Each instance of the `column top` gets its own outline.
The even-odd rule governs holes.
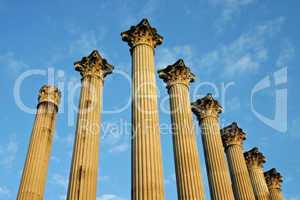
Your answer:
[[[202,120],[203,118],[210,117],[214,117],[218,118],[219,115],[223,110],[218,101],[213,98],[212,94],[208,93],[205,97],[202,98],[197,100],[191,104],[192,110],[199,120]]]
[[[183,59],[180,59],[170,66],[169,64],[166,68],[158,70],[159,77],[166,83],[168,88],[175,84],[183,84],[187,86],[188,87],[190,83],[194,81],[195,80],[195,76],[191,71],[189,67],[185,65]]]
[[[38,98],[38,106],[42,103],[50,103],[54,104],[57,109],[60,102],[61,94],[60,90],[56,87],[51,85],[43,85],[39,91]]]
[[[264,172],[264,174],[268,188],[271,189],[277,189],[281,190],[281,183],[283,182],[281,174],[274,168],[273,168],[268,171]]]
[[[262,168],[264,163],[266,162],[265,156],[261,153],[257,147],[254,148],[244,153],[244,158],[245,156],[246,163],[248,167],[260,167]]]
[[[225,149],[232,145],[242,145],[244,140],[246,139],[246,135],[243,129],[239,128],[236,122],[233,122],[233,123],[222,129],[221,128],[221,133],[223,144],[225,148]]]
[[[145,44],[150,46],[153,48],[154,48],[158,45],[162,44],[163,40],[163,38],[162,36],[158,34],[156,29],[152,27],[147,19],[143,19],[142,21],[135,26],[131,26],[131,28],[127,31],[121,33],[122,40],[128,43],[128,45],[132,48],[140,44]]]
[[[87,76],[96,76],[102,79],[103,79],[107,76],[105,75],[111,74],[114,68],[111,64],[108,63],[106,59],[102,58],[102,57],[97,50],[93,50],[91,54],[86,57],[83,57],[81,60],[74,63],[75,69],[75,70],[80,72],[80,73],[83,78]]]

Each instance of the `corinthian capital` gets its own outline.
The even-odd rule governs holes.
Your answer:
[[[246,135],[241,128],[239,128],[236,122],[233,122],[233,123],[226,127],[221,130],[222,139],[224,147],[226,148],[232,145],[242,145],[244,140],[246,139]]]
[[[82,60],[74,63],[75,69],[75,70],[80,72],[80,73],[83,78],[87,76],[94,76],[104,79],[105,76],[112,73],[113,68],[114,67],[105,60],[107,59],[102,58],[98,51],[96,50],[94,50],[89,56],[85,57],[82,58]]]
[[[189,67],[187,67],[182,59],[179,59],[177,62],[172,65],[168,65],[166,68],[159,70],[158,71],[159,76],[166,84],[167,82],[167,87],[170,87],[175,84],[183,84],[187,86],[188,87],[190,83],[194,81],[195,80],[195,76],[191,71]]]
[[[281,174],[274,168],[273,168],[270,170],[265,172],[264,174],[268,188],[271,189],[277,189],[281,190],[281,183],[283,182]]]
[[[150,25],[147,19],[143,19],[139,24],[135,26],[131,26],[131,28],[127,31],[121,33],[122,40],[128,43],[128,45],[132,48],[137,45],[140,44],[145,44],[150,46],[154,48],[158,45],[160,45],[163,41],[163,37],[158,34],[156,29],[150,26]]]
[[[193,113],[196,115],[199,120],[202,120],[203,118],[210,117],[215,117],[217,118],[222,111],[223,110],[218,101],[213,98],[212,94],[207,94],[206,96],[200,99],[199,99],[191,104]]]
[[[263,165],[266,161],[265,156],[260,152],[259,151],[257,147],[254,148],[244,153],[244,156],[248,167],[262,167]]]
[[[45,85],[39,90],[38,99],[38,105],[40,105],[42,103],[50,103],[54,104],[57,109],[60,102],[61,94],[61,93],[57,87],[49,85]]]

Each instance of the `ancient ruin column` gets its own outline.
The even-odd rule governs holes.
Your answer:
[[[112,73],[113,66],[107,63],[107,62],[97,51],[93,51],[88,57],[84,57],[81,61],[75,63],[75,70],[79,71],[82,77],[82,86],[81,90],[78,115],[74,147],[69,182],[67,200],[96,200],[96,189],[98,173],[98,156],[100,132],[100,125],[101,121],[100,117],[100,113],[102,109],[102,98],[104,78],[109,74]]]
[[[280,173],[274,168],[272,168],[272,169],[264,173],[265,178],[270,194],[270,200],[284,200],[284,199],[283,195],[281,191],[282,177]]]
[[[159,77],[167,83],[167,87],[170,97],[170,102],[171,116],[173,135],[173,144],[175,164],[178,196],[179,200],[204,200],[204,189],[201,175],[199,157],[197,148],[195,132],[193,124],[189,93],[189,84],[194,81],[195,77],[188,67],[184,64],[183,60],[178,60],[175,64],[167,66],[166,68],[158,71]]]
[[[222,129],[221,131],[223,143],[225,150],[229,167],[234,192],[235,200],[255,200],[255,197],[250,178],[246,163],[243,154],[243,142],[246,138],[245,134],[242,129],[238,127],[239,126],[235,122],[230,125]]]
[[[132,200],[160,200],[164,199],[164,194],[162,164],[159,121],[155,75],[154,56],[154,49],[157,45],[161,44],[163,39],[157,32],[155,28],[152,28],[147,20],[143,19],[138,25],[131,27],[128,31],[121,33],[122,40],[129,44],[132,57],[132,130]]]
[[[27,156],[24,167],[17,198],[19,200],[40,200],[44,199],[44,193],[48,170],[48,164],[50,156],[53,136],[55,127],[56,115],[58,110],[58,106],[60,101],[60,92],[57,88],[53,86],[45,85],[40,89],[38,99],[38,103],[35,121],[34,124],[30,140]]]
[[[198,100],[192,104],[192,110],[197,117],[201,126],[202,132],[202,141],[204,149],[206,164],[210,190],[211,198],[213,200],[233,200],[234,198],[231,182],[224,152],[224,148],[222,142],[220,131],[220,127],[218,118],[223,108],[219,105],[218,101],[214,100],[211,94],[209,94],[203,98]]]
[[[269,200],[269,193],[267,185],[264,177],[263,168],[263,163],[265,163],[265,158],[261,152],[259,152],[258,148],[254,148],[249,151],[244,153],[244,155],[249,173],[253,189],[257,200]]]

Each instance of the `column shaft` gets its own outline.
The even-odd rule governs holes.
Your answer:
[[[183,84],[174,84],[169,88],[170,99],[171,117],[173,128],[173,143],[176,173],[178,195],[178,199],[183,200],[203,200],[205,197],[200,168],[198,151],[197,148],[195,132],[193,124],[189,96],[188,87]]]
[[[235,194],[235,199],[238,200],[255,200],[255,198],[249,174],[243,154],[242,146],[238,145],[231,145],[226,149],[226,153],[230,171],[234,194]]]
[[[57,111],[57,107],[59,102],[60,95],[58,90],[53,87],[45,86],[40,90],[39,99],[44,102],[39,103],[32,132],[29,145],[27,156],[24,167],[17,198],[19,200],[40,200],[44,199],[44,193],[47,176],[48,168],[48,164],[50,156],[53,136],[54,134],[55,124]],[[52,99],[54,102],[48,102],[48,99],[53,98],[49,95],[54,95],[53,97],[58,99]],[[44,101],[43,97],[47,99],[47,101]],[[47,93],[45,94],[41,92]]]
[[[162,159],[160,142],[159,119],[157,109],[157,96],[154,69],[155,71],[154,62],[154,49],[148,45],[142,44],[135,46],[132,50],[132,68],[133,91],[132,114],[133,131],[132,148],[132,199],[137,200],[155,200],[164,199],[163,180],[162,163]]]
[[[248,165],[248,169],[254,192],[257,200],[269,200],[269,191],[265,180],[263,171],[261,167],[254,166],[250,167]]]
[[[283,195],[281,191],[277,189],[270,189],[270,200],[284,200],[284,199]]]
[[[234,198],[227,164],[226,163],[223,146],[220,133],[220,128],[219,123],[217,118],[213,117],[206,117],[201,120],[202,136],[202,141],[203,143],[207,169],[209,182],[210,186],[211,196],[212,200],[233,200]]]
[[[100,121],[100,114],[102,107],[102,97],[103,83],[100,78],[93,76],[88,76],[83,78],[82,83],[77,124],[75,141],[72,162],[67,200],[91,200],[96,199],[96,191],[98,172],[99,143]]]

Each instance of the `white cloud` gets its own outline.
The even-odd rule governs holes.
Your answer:
[[[86,31],[87,30],[82,30],[79,28],[75,26],[70,25],[66,28],[72,36],[73,38],[68,49],[70,54],[73,55],[82,55],[86,56],[94,50],[96,49],[100,51],[101,55],[101,56],[106,57],[106,55],[104,55],[101,47],[101,43],[105,37],[107,30],[104,28],[99,28]]]
[[[279,67],[287,67],[287,66],[292,59],[294,58],[295,54],[295,50],[292,44],[288,41],[286,41],[281,48],[281,51],[276,63],[276,66]]]
[[[293,196],[286,199],[287,200],[300,200],[300,196]]]
[[[121,143],[123,144],[114,145],[109,151],[111,153],[119,153],[126,152],[129,148],[129,144],[125,143]]]
[[[66,200],[67,196],[68,195],[63,194],[65,195],[60,195],[59,198],[61,200]]]
[[[225,101],[225,106],[223,107],[226,113],[227,111],[230,112],[238,111],[241,107],[241,103],[239,98],[237,97],[234,97],[230,98],[226,103]]]
[[[175,173],[174,173],[170,175],[164,179],[164,181],[165,185],[174,184],[176,183],[176,177]]]
[[[12,167],[17,155],[18,149],[18,143],[16,141],[16,136],[14,135],[12,136],[11,136],[7,144],[2,146],[0,152],[1,159],[0,162],[0,166],[2,166],[6,168],[10,168]]]
[[[71,44],[69,50],[70,54],[79,53],[85,55],[89,53],[97,47],[98,40],[94,31],[89,31],[91,32],[85,32],[80,34]]]
[[[21,60],[17,58],[16,57],[14,53],[10,52],[3,55],[0,55],[0,66],[5,69],[7,69],[8,73],[11,74],[18,74],[25,69],[29,68],[29,66]]]
[[[96,200],[125,200],[125,199],[119,196],[112,194],[105,194],[101,195],[101,196],[96,198]]]
[[[218,32],[222,32],[227,25],[236,17],[240,15],[240,13],[243,8],[255,3],[258,0],[210,0],[209,2],[215,7],[221,10],[220,15],[217,19],[215,23],[215,26]]]
[[[163,68],[171,64],[175,63],[178,59],[182,58],[185,61],[186,65],[195,63],[195,60],[197,57],[194,52],[193,48],[189,45],[184,45],[180,46],[176,46],[167,48],[166,47],[162,48],[157,51],[157,64],[156,64],[158,69]]]
[[[284,18],[280,17],[279,18],[269,21],[266,23],[257,26],[252,30],[244,34],[240,35],[237,39],[226,45],[223,45],[212,51],[208,53],[202,58],[200,62],[200,66],[205,67],[213,68],[224,69],[223,75],[231,77],[234,76],[249,72],[254,72],[258,70],[263,64],[267,60],[269,51],[267,47],[267,42],[275,35],[280,31],[282,26],[284,22]]]
[[[64,188],[67,188],[68,184],[68,178],[65,177],[59,174],[54,174],[52,177],[52,183],[56,183],[55,184],[60,186]]]
[[[10,196],[11,192],[6,186],[0,186],[0,196]]]
[[[125,1],[123,3],[120,8],[121,9],[123,10],[121,11],[127,15],[122,16],[121,21],[121,28],[127,28],[134,24],[138,23],[142,18],[151,18],[151,16],[154,16],[158,9],[160,5],[160,1],[156,0],[147,0],[142,2],[141,6],[137,7],[136,8],[136,4],[131,4]]]
[[[300,138],[300,132],[299,134],[300,126],[300,118],[296,118],[292,120],[291,121],[289,125],[288,134],[291,136],[298,138]]]
[[[110,177],[108,176],[102,176],[98,175],[98,177],[97,181],[100,182],[98,181],[104,182],[105,180],[105,182],[110,180]]]

